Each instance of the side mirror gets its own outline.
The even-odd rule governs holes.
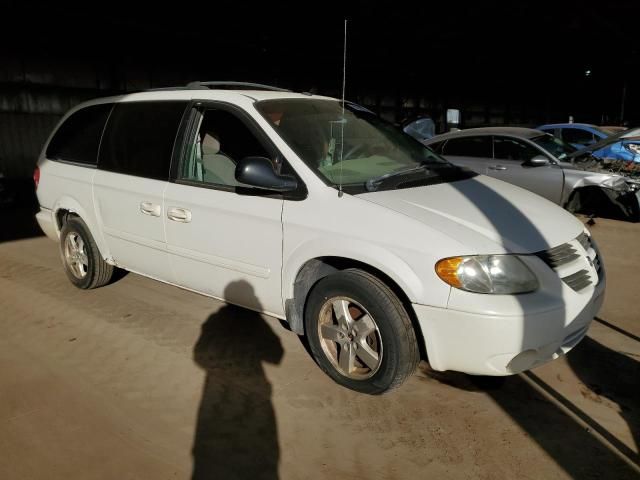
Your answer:
[[[533,167],[536,167],[549,165],[549,159],[543,155],[536,155],[525,163],[525,165]]]
[[[278,192],[287,192],[295,190],[298,185],[295,177],[288,175],[280,175],[275,172],[272,162],[268,158],[251,156],[252,157],[246,157],[237,163],[235,171],[235,177],[238,182],[254,187],[266,190]]]

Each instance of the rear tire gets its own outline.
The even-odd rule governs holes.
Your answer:
[[[304,323],[310,349],[316,361],[323,371],[339,384],[356,391],[369,394],[381,394],[398,387],[414,372],[420,359],[418,344],[411,321],[402,303],[389,287],[373,275],[358,269],[348,269],[323,278],[312,289],[306,303]]]
[[[91,289],[103,286],[110,282],[115,270],[113,266],[105,262],[86,224],[79,217],[69,217],[63,227],[60,236],[60,252],[65,271],[70,281],[77,287],[83,289]]]

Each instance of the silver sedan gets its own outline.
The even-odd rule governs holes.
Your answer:
[[[491,127],[462,130],[439,135],[423,142],[452,163],[495,178],[520,186],[570,210],[609,216],[621,216],[636,221],[640,219],[640,185],[637,181],[608,171],[588,153],[580,153],[574,147],[551,135],[534,129],[510,127]]]

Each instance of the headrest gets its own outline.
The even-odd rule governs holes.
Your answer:
[[[202,149],[203,155],[211,155],[219,153],[220,149],[220,144],[218,140],[210,134],[206,133],[202,141]]]

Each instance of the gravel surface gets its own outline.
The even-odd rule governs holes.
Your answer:
[[[315,366],[298,337],[275,320],[133,274],[94,291],[78,291],[66,280],[55,243],[43,237],[4,234],[0,250],[0,479],[173,479],[177,478],[266,479],[399,479],[442,478],[467,479],[640,478],[640,307],[637,301],[640,281],[640,225],[598,219],[592,230],[602,249],[608,276],[608,290],[604,308],[585,339],[568,357],[503,381],[432,372],[424,362],[414,376],[396,392],[379,398],[358,394],[335,385]]]

